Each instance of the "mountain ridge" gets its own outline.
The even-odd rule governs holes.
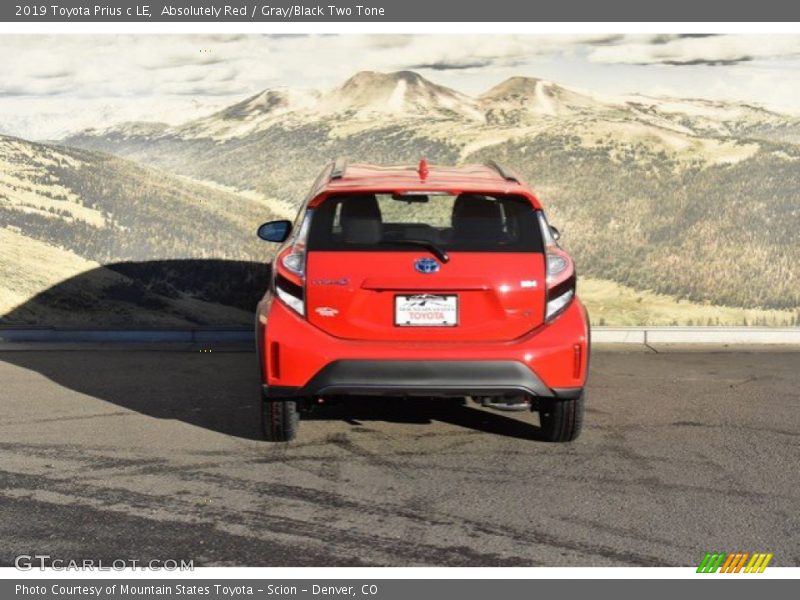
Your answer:
[[[800,141],[800,118],[748,102],[649,96],[636,94],[605,96],[535,77],[512,75],[474,97],[434,82],[411,70],[391,72],[360,71],[339,85],[325,92],[285,87],[268,88],[213,113],[172,126],[154,122],[121,122],[99,130],[83,130],[65,137],[64,140],[87,135],[129,135],[147,136],[206,137],[220,140],[245,137],[270,126],[280,119],[288,124],[313,122],[340,117],[353,121],[366,121],[382,118],[417,120],[464,120],[472,124],[523,125],[546,119],[565,120],[601,114],[611,114],[656,125],[662,124],[697,135],[744,135],[787,141]]]

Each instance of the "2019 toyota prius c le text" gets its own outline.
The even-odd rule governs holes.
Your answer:
[[[256,310],[256,337],[261,374],[263,431],[267,440],[286,441],[295,438],[301,414],[322,399],[354,395],[373,397],[456,397],[469,398],[490,408],[539,412],[540,438],[560,442],[575,440],[581,430],[589,355],[589,323],[586,311],[577,297],[574,261],[557,243],[558,231],[548,224],[539,200],[519,178],[497,163],[451,167],[429,166],[424,159],[416,166],[384,167],[338,161],[324,168],[302,205],[294,223],[284,220],[262,224],[259,237],[282,244],[274,259],[269,289]]]

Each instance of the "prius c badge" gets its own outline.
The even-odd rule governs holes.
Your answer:
[[[434,273],[438,272],[440,267],[439,263],[435,260],[430,258],[420,258],[416,260],[414,265],[416,270],[421,273],[428,274]]]

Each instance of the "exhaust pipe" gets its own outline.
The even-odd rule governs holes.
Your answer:
[[[531,410],[531,400],[524,396],[513,396],[506,398],[501,397],[485,396],[486,397],[474,398],[481,406],[497,410],[511,412],[527,411]]]

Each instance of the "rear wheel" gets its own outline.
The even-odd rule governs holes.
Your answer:
[[[544,439],[550,442],[569,442],[575,440],[581,432],[585,409],[585,392],[581,392],[579,396],[573,399],[540,399],[538,408],[540,419],[541,432]]]
[[[285,442],[290,441],[296,437],[299,426],[299,415],[298,402],[294,400],[270,399],[263,399],[262,404],[262,429],[265,440],[276,442]]]

